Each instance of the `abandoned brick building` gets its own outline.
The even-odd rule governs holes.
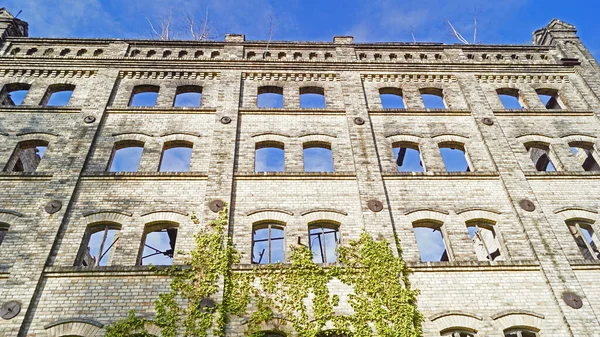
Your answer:
[[[180,264],[193,245],[196,228],[189,216],[194,210],[204,222],[215,217],[210,202],[221,199],[230,205],[230,233],[237,249],[243,253],[241,268],[287,260],[289,245],[298,241],[310,245],[316,262],[335,263],[336,246],[357,238],[363,230],[394,243],[394,234],[400,239],[404,260],[412,267],[411,284],[420,290],[417,306],[424,316],[424,336],[600,337],[600,226],[600,66],[577,37],[575,26],[556,20],[534,33],[532,45],[452,45],[433,43],[354,43],[352,36],[333,37],[333,42],[248,42],[243,35],[227,35],[224,41],[172,41],[27,38],[27,24],[0,8],[0,164],[0,337],[103,336],[108,325],[124,317],[130,309],[154,316],[153,300],[170,285],[165,278],[149,270],[148,264]],[[243,320],[232,320],[227,336],[244,336]]]

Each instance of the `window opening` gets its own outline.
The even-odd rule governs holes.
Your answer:
[[[440,332],[441,337],[475,337],[476,331],[472,330],[473,329],[459,328],[449,328],[451,329],[446,329]]]
[[[181,142],[173,142],[165,144],[163,151],[159,171],[162,172],[187,172],[190,170],[192,151],[193,144],[189,143]]]
[[[524,109],[524,105],[521,99],[520,95],[519,90],[510,88],[502,88],[497,90],[497,93],[505,109]]]
[[[132,141],[134,142],[123,142],[115,144],[109,167],[109,172],[137,172],[140,163],[143,150],[144,142]]]
[[[159,90],[159,86],[153,85],[138,85],[133,88],[132,94],[130,99],[129,106],[134,107],[150,107],[155,106],[158,96]]]
[[[26,95],[30,89],[30,85],[25,83],[14,83],[5,85],[0,94],[0,104],[3,106],[17,106],[22,104]]]
[[[182,58],[188,55],[188,52],[183,50],[179,52],[178,57],[181,58]]]
[[[470,172],[470,168],[469,164],[467,160],[466,152],[462,144],[447,143],[443,143],[439,145],[441,155],[447,172]]]
[[[164,224],[157,226],[152,226],[152,229],[147,231],[148,232],[144,235],[143,244],[143,248],[139,264],[142,265],[172,265],[172,260],[174,255],[178,229],[176,225],[172,224]]]
[[[579,220],[575,221],[572,221],[567,224],[572,235],[576,243],[582,254],[586,260],[596,260],[600,259],[600,251],[598,248],[600,242],[596,233],[593,229],[593,227],[591,223]]]
[[[152,57],[156,55],[156,51],[154,50],[149,50],[147,53],[146,57]]]
[[[499,240],[491,224],[476,222],[471,222],[467,224],[468,232],[473,244],[474,249],[479,261],[488,261],[503,260],[501,253]]]
[[[526,146],[526,148],[529,153],[531,159],[536,168],[537,171],[547,172],[551,172],[556,171],[555,166],[551,160],[549,154],[549,148],[545,145],[540,144],[538,145],[534,145]]]
[[[405,108],[405,106],[402,94],[402,90],[399,88],[382,88],[379,90],[381,103],[384,109],[401,109]]]
[[[77,51],[76,56],[82,56],[86,54],[87,53],[87,49],[81,49]]]
[[[312,252],[313,260],[316,263],[335,263],[337,260],[337,253],[340,242],[340,237],[338,227],[330,224],[315,224],[309,226],[309,245]]]
[[[186,85],[177,87],[176,94],[173,106],[176,107],[200,107],[202,100],[202,87],[194,85]]]
[[[255,225],[253,229],[252,250],[252,264],[270,264],[284,261],[284,230],[282,225],[271,223],[265,223],[267,224]]]
[[[422,162],[418,144],[403,143],[393,144],[393,150],[396,161],[398,172],[424,172],[424,168]]]
[[[109,262],[116,246],[116,244],[119,239],[119,234],[120,226],[116,224],[102,224],[104,225],[91,227],[88,231],[88,236],[85,250],[82,257],[81,262],[81,266],[106,266]]]
[[[210,57],[212,58],[216,58],[220,56],[220,52],[218,51],[212,51]]]
[[[27,141],[18,143],[10,159],[5,168],[5,172],[35,172],[48,147],[48,142],[44,141]]]
[[[540,99],[547,109],[561,109],[566,108],[566,106],[559,95],[557,90],[551,89],[537,89],[536,91]]]
[[[303,155],[304,159],[304,172],[334,172],[333,164],[333,160],[331,146],[325,143],[305,143]]]
[[[324,89],[320,87],[301,87],[300,90],[300,108],[325,108],[326,106]]]
[[[170,50],[165,50],[167,51],[164,51],[162,56],[165,58],[168,57],[170,57],[172,53]]]
[[[285,59],[286,57],[286,53],[284,52],[279,52],[278,55],[278,59]]]
[[[430,109],[446,109],[446,106],[444,98],[443,90],[436,88],[424,88],[420,90],[422,100],[425,108]]]
[[[539,337],[538,333],[532,330],[526,329],[510,329],[504,331],[504,336],[507,337]]]
[[[284,106],[283,88],[276,86],[263,86],[258,88],[257,95],[257,108],[283,108]]]
[[[8,224],[0,223],[0,244],[1,246],[5,238],[9,228],[9,226]]]
[[[284,158],[284,147],[283,143],[271,142],[256,143],[255,156],[255,172],[283,172],[285,167]]]
[[[586,171],[600,171],[600,166],[594,157],[595,151],[593,148],[593,145],[585,144],[570,144],[570,148],[582,167]]]
[[[414,225],[414,233],[416,238],[421,260],[423,262],[432,262],[449,261],[448,254],[445,245],[444,238],[442,232],[442,225],[433,223],[419,223]]]
[[[67,106],[73,93],[75,86],[67,84],[58,84],[49,86],[40,105],[47,106]]]

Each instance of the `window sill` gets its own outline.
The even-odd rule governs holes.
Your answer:
[[[50,172],[0,172],[0,180],[50,180],[54,174]]]
[[[113,114],[133,114],[131,113],[140,114],[216,114],[216,108],[200,107],[155,107],[143,107],[110,107],[106,109],[107,112]]]
[[[529,179],[571,179],[575,178],[594,179],[600,179],[600,171],[554,171],[550,172],[534,171],[525,171],[524,174]]]
[[[464,109],[434,109],[430,108],[414,109],[401,108],[397,109],[369,109],[369,115],[387,115],[385,116],[393,115],[415,115],[438,116],[451,116],[455,115],[458,116],[471,115],[471,111]]]
[[[382,175],[385,179],[395,180],[398,179],[437,179],[441,178],[448,179],[446,178],[465,179],[474,179],[491,178],[495,179],[499,177],[499,173],[492,171],[476,171],[474,172],[383,172]]]
[[[85,180],[134,180],[138,179],[149,180],[177,180],[181,179],[190,180],[192,179],[197,180],[207,180],[207,172],[86,172],[82,175]]]
[[[353,172],[236,172],[233,177],[238,180],[252,180],[275,179],[282,180],[286,179],[295,180],[324,180],[322,179],[331,180],[355,180],[357,175]]]
[[[594,112],[587,109],[523,109],[502,109],[498,110],[493,110],[494,115],[501,116],[521,116],[525,115],[532,116],[554,116],[558,115],[567,116],[594,116]]]
[[[600,260],[595,260],[575,259],[571,259],[569,260],[571,267],[575,270],[599,270],[600,268]]]
[[[346,111],[342,109],[324,108],[240,108],[239,111],[242,114],[246,114],[250,115],[254,114],[259,115],[346,115]]]
[[[455,261],[433,262],[406,262],[407,266],[415,272],[462,271],[476,271],[489,270],[493,271],[506,270],[539,270],[540,268],[539,263],[531,260],[527,260],[523,261],[497,261],[493,262],[483,261]]]
[[[26,105],[19,105],[17,106],[0,106],[0,113],[6,112],[7,113],[55,113],[81,113],[81,107],[61,106],[48,106]]]

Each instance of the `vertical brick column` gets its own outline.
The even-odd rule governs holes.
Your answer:
[[[512,201],[512,207],[519,220],[515,225],[521,226],[529,238],[530,245],[535,254],[547,283],[548,290],[554,295],[555,303],[563,315],[566,324],[569,328],[570,336],[587,336],[600,327],[588,299],[583,296],[583,290],[575,274],[562,250],[560,243],[552,230],[547,217],[544,213],[524,173],[519,168],[518,160],[512,152],[508,151],[510,145],[499,124],[495,119],[491,108],[487,102],[485,95],[474,74],[464,73],[456,76],[467,99],[473,116],[477,122],[477,126],[497,168],[501,182],[508,199]],[[564,292],[573,292],[580,295],[584,303],[582,309],[575,310],[569,307],[562,298]],[[532,201],[536,208],[533,212],[526,211],[520,207],[519,202],[524,199]],[[486,117],[495,120],[494,125],[489,126],[482,123],[481,119]]]
[[[72,115],[70,122],[73,126],[66,126],[65,130],[70,129],[71,133],[62,135],[57,141],[62,146],[54,146],[56,156],[51,165],[46,166],[46,170],[52,173],[51,181],[41,181],[40,184],[46,184],[45,190],[36,203],[29,205],[32,216],[23,220],[26,225],[27,231],[23,235],[21,248],[10,271],[10,275],[5,284],[10,291],[0,288],[0,303],[14,300],[22,303],[21,313],[14,318],[7,321],[3,320],[0,326],[0,336],[7,337],[26,336],[34,313],[34,304],[43,286],[42,280],[44,269],[51,253],[58,246],[63,228],[67,220],[80,176],[87,158],[111,92],[112,86],[118,75],[117,70],[99,70],[95,78],[90,78],[85,89],[93,91],[95,95],[95,100],[89,100],[90,104],[82,107],[81,113]],[[54,214],[48,214],[45,210],[45,205],[52,200],[59,200],[62,204],[62,208]],[[83,122],[83,118],[88,115],[96,116],[96,123],[87,124]],[[94,90],[102,86],[106,90]],[[81,84],[79,90],[85,90]]]
[[[344,104],[346,112],[349,133],[352,150],[357,181],[365,230],[374,237],[381,235],[395,248],[395,230],[391,216],[383,179],[381,173],[372,127],[363,90],[362,80],[359,73],[353,72],[340,72],[337,77],[342,88]],[[383,203],[383,210],[379,212],[373,212],[367,207],[368,200],[377,200]],[[359,125],[354,122],[357,117],[363,119],[365,124]]]

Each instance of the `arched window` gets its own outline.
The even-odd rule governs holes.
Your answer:
[[[508,88],[501,88],[496,90],[499,97],[505,109],[521,109],[525,108],[525,105],[521,95],[518,89]]]
[[[326,106],[325,95],[324,88],[311,86],[312,87],[304,87],[300,88],[300,108],[325,108]]]
[[[188,172],[190,169],[191,159],[193,144],[188,142],[178,141],[174,141],[165,143],[160,163],[159,172]]]
[[[260,142],[255,145],[255,172],[283,172],[285,167],[284,158],[284,144],[277,142]]]
[[[283,88],[276,86],[262,86],[258,87],[257,96],[257,108],[283,108],[284,106]]]
[[[569,144],[570,148],[582,167],[586,171],[600,171],[600,166],[597,161],[595,157],[599,156],[594,148],[594,145],[590,143],[573,142]]]
[[[600,259],[600,241],[594,229],[592,222],[580,219],[577,219],[566,222],[569,230],[582,254],[586,260],[596,260]]]
[[[479,261],[488,261],[503,260],[499,240],[492,223],[478,220],[466,222],[469,235],[472,241],[474,249]]]
[[[420,221],[413,224],[413,229],[416,239],[422,263],[423,262],[432,262],[449,261],[449,257],[447,251],[443,232],[443,224],[431,221]]]
[[[177,87],[173,107],[200,107],[202,100],[202,87],[195,85],[186,85]]]
[[[314,222],[309,225],[309,244],[312,254],[314,263],[335,263],[337,260],[337,253],[340,243],[339,224],[324,222]]]
[[[54,84],[49,86],[40,104],[40,105],[45,106],[67,106],[69,102],[75,88],[75,85],[67,84]]]
[[[550,149],[547,144],[539,143],[529,143],[524,145],[525,146],[534,165],[537,171],[543,171],[547,172],[556,171],[556,168],[552,161],[550,157]]]
[[[567,105],[563,99],[559,94],[558,90],[545,88],[541,88],[536,90],[538,96],[547,109],[567,109]]]
[[[158,223],[147,225],[142,239],[141,253],[138,261],[138,265],[172,265],[172,260],[174,255],[177,236],[178,226],[176,223],[170,222],[161,222]]]
[[[156,51],[154,50],[149,50],[146,55],[146,57],[152,57],[156,55]]]
[[[405,108],[405,104],[403,99],[402,90],[399,88],[388,87],[386,88],[382,88],[379,90],[381,103],[384,109],[388,109]]]
[[[2,245],[2,242],[4,241],[4,237],[5,238],[9,228],[9,225],[5,223],[0,223],[0,245]]]
[[[5,106],[17,106],[22,104],[26,95],[30,89],[30,85],[26,83],[13,83],[5,85],[0,93],[0,105]]]
[[[477,332],[478,331],[468,328],[458,327],[454,327],[452,328],[445,329],[440,332],[441,337],[475,337]]]
[[[334,172],[331,144],[320,142],[308,142],[303,145],[304,149],[303,153],[304,161],[304,172]]]
[[[284,247],[284,229],[283,224],[275,222],[264,222],[253,225],[252,242],[252,264],[270,264],[280,262],[284,262],[285,258]]]
[[[159,86],[155,85],[138,85],[133,88],[131,97],[128,105],[134,107],[146,107],[155,106],[158,96],[159,90]]]
[[[423,88],[419,90],[421,95],[422,100],[425,108],[430,109],[445,109],[447,108],[444,96],[443,90],[438,88]]]
[[[48,142],[40,140],[33,140],[31,141],[25,141],[18,143],[14,151],[5,168],[4,172],[35,172],[46,151],[48,146]]]
[[[110,264],[111,259],[116,247],[117,241],[119,240],[121,225],[114,223],[103,223],[90,226],[86,232],[81,249],[78,265],[85,266],[105,266]]]
[[[144,145],[144,143],[140,141],[123,141],[115,143],[108,167],[108,172],[137,172],[140,163]]]
[[[399,172],[423,172],[424,168],[422,164],[422,160],[419,149],[419,145],[417,143],[401,142],[392,144],[393,148],[394,156],[396,160],[397,167]]]
[[[507,337],[539,337],[538,331],[536,328],[536,330],[528,328],[512,328],[504,330],[504,336]]]
[[[269,331],[263,331],[265,332],[261,332],[263,337],[286,337],[286,335],[282,333]]]
[[[467,155],[463,144],[460,143],[450,142],[439,143],[440,152],[447,172],[467,172],[471,171],[468,160],[467,159]]]

